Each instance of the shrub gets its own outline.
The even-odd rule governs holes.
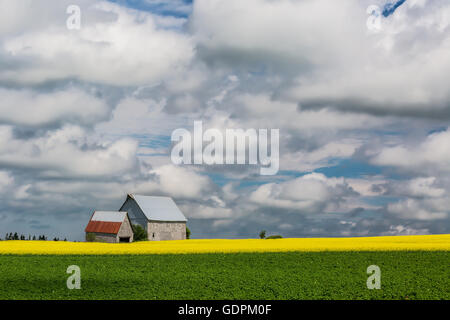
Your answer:
[[[96,235],[93,233],[87,233],[86,237],[86,241],[89,242],[94,242],[96,239]]]
[[[136,224],[137,225],[132,225],[133,232],[134,236],[134,241],[144,241],[148,240],[148,235],[146,230],[140,225]]]
[[[190,239],[191,232],[189,228],[186,226],[186,239]]]
[[[280,235],[272,235],[265,238],[266,239],[279,239],[284,238]]]
[[[266,234],[266,230],[262,230],[259,234],[259,236],[261,239],[265,239]]]

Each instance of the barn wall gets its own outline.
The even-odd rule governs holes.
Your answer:
[[[141,225],[144,229],[147,227],[147,219],[146,217],[134,199],[127,197],[126,201],[124,203],[120,209],[119,211],[126,211],[128,214],[129,219],[130,219],[132,224],[137,224]]]
[[[122,224],[117,235],[119,240],[120,237],[130,237],[130,242],[134,241],[133,240],[133,233],[132,228],[130,222],[128,218],[126,218]]]
[[[147,226],[148,234],[148,238],[150,241],[171,240],[182,240],[186,239],[186,222],[167,222],[153,221],[149,221]]]
[[[99,233],[94,233],[96,237],[95,242],[99,242],[114,243],[118,242],[118,239],[117,235],[113,234]],[[86,233],[86,241],[87,239],[87,234],[89,233]]]

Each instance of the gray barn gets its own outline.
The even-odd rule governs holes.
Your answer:
[[[186,218],[176,205],[174,201],[168,197],[147,196],[132,194],[128,194],[126,199],[120,210],[127,212],[132,224],[139,224],[147,230],[148,236],[148,240],[154,241],[165,240],[182,240],[186,239]]]
[[[92,215],[90,220],[85,229],[86,235],[86,241],[106,242],[110,243],[125,242],[133,242],[133,233],[130,220],[126,212],[102,211],[95,211]]]

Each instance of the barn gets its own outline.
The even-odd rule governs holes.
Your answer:
[[[127,212],[103,211],[95,211],[92,215],[90,220],[85,229],[86,235],[86,241],[106,242],[110,243],[125,242],[133,242],[133,232],[130,219],[129,218]]]
[[[119,211],[126,211],[128,214],[132,224],[138,224],[147,230],[148,240],[152,241],[167,240],[182,240],[186,239],[186,225],[187,219],[179,209],[171,197],[147,196],[132,194],[128,194],[125,201]]]

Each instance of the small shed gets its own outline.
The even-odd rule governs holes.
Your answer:
[[[165,240],[186,240],[186,224],[187,220],[175,203],[172,198],[168,197],[138,195],[134,194],[128,194],[126,199],[120,210],[128,212],[130,219],[133,224],[138,224],[147,230],[148,240],[152,241]]]
[[[110,243],[127,242],[133,242],[133,232],[130,220],[128,216],[127,212],[121,211],[117,212],[113,211],[95,211],[92,216],[85,230],[86,234],[86,241],[106,242]]]

